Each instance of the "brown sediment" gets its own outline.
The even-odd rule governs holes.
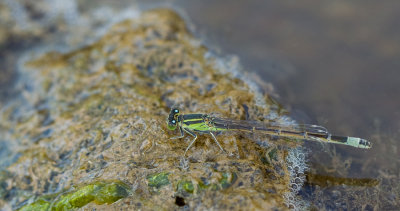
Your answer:
[[[379,180],[371,178],[344,178],[335,176],[323,175],[314,174],[308,173],[306,177],[307,179],[307,183],[311,185],[317,185],[323,187],[337,186],[341,185],[356,186],[371,187],[376,186],[379,184]]]

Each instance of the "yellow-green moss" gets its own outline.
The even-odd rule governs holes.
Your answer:
[[[19,211],[38,210],[52,210],[56,211],[65,210],[69,210],[79,208],[84,206],[89,203],[93,202],[97,204],[110,204],[116,201],[129,195],[130,194],[130,190],[129,186],[124,183],[120,181],[105,182],[101,181],[102,182],[96,182],[81,187],[73,191],[64,194],[60,193],[58,197],[54,197],[59,194],[48,196],[44,196],[32,203],[24,206]]]
[[[38,200],[30,204],[26,205],[19,210],[22,211],[45,211],[49,210],[50,206],[51,206],[51,202],[42,199],[38,199]]]
[[[183,190],[189,193],[193,193],[194,191],[194,186],[192,182],[191,181],[183,180],[184,181],[180,181],[178,184],[178,189],[177,187],[178,192]]]

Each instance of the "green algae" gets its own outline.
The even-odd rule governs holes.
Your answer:
[[[147,175],[148,186],[150,187],[159,188],[166,185],[170,184],[170,182],[168,178],[169,173],[167,172],[162,172],[160,173],[152,174],[148,176]]]
[[[30,204],[23,206],[19,211],[38,210],[52,210],[57,211],[64,210],[68,210],[80,208],[84,206],[89,203],[93,202],[97,204],[109,204],[113,203],[118,200],[126,197],[130,194],[130,190],[129,186],[124,183],[120,181],[105,182],[101,181],[102,182],[96,182],[81,187],[76,190],[70,192],[57,194],[53,194],[48,196],[43,196],[34,202]]]
[[[203,191],[207,190],[216,191],[226,189],[232,186],[238,179],[237,174],[234,172],[216,172],[216,176],[217,174],[219,178],[220,177],[217,181],[213,182],[206,181],[204,178],[199,180],[196,180],[195,183],[197,183],[197,191]],[[195,190],[195,186],[191,180],[181,180],[180,182],[179,180],[177,187],[177,191],[180,192],[185,191],[185,192],[193,194]]]
[[[30,204],[26,205],[20,209],[18,210],[23,211],[45,211],[50,210],[51,202],[42,199],[38,199],[38,200]]]
[[[195,186],[194,186],[192,181],[184,180],[183,180],[178,183],[177,190],[178,192],[185,191],[192,194],[194,192],[195,188]]]

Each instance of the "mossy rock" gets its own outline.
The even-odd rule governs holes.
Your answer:
[[[163,186],[170,184],[168,177],[169,173],[167,172],[162,172],[160,173],[152,174],[148,176],[147,177],[148,185],[149,187],[160,188]]]
[[[5,169],[14,177],[7,190],[14,190],[12,200],[6,200],[3,193],[0,202],[13,208],[36,195],[46,195],[57,190],[65,190],[73,184],[90,184],[60,195],[53,201],[48,199],[38,200],[31,206],[46,207],[48,201],[56,209],[72,209],[80,207],[87,209],[159,209],[172,210],[178,208],[172,195],[180,191],[186,192],[185,201],[190,208],[207,209],[229,209],[286,208],[284,194],[289,191],[290,177],[287,173],[287,148],[277,149],[275,163],[265,163],[260,160],[265,151],[264,145],[279,145],[281,140],[270,141],[267,137],[255,141],[252,137],[230,133],[218,135],[217,139],[232,156],[222,153],[209,136],[200,134],[187,153],[187,166],[181,165],[182,156],[188,144],[186,138],[170,140],[174,136],[179,135],[177,131],[169,131],[166,125],[166,119],[172,106],[179,106],[183,113],[217,113],[222,116],[237,119],[249,118],[260,121],[267,121],[267,115],[280,117],[269,97],[258,92],[245,76],[232,70],[237,68],[235,61],[219,59],[187,31],[185,21],[170,9],[157,9],[140,13],[136,19],[127,19],[112,26],[98,39],[69,51],[48,52],[28,61],[20,70],[21,79],[18,87],[29,87],[31,90],[21,90],[25,95],[16,103],[2,110],[0,132],[2,137],[7,137],[20,155],[16,161]],[[110,180],[129,181],[135,188],[132,197],[125,197],[129,192],[123,185],[91,182]]]
[[[109,204],[113,203],[118,200],[126,197],[130,195],[130,190],[129,186],[119,181],[113,181],[111,182],[96,182],[91,184],[85,185],[75,190],[64,193],[54,194],[47,196],[43,196],[34,202],[30,204],[26,205],[18,210],[24,211],[33,210],[53,210],[57,211],[66,210],[70,210],[80,208],[92,202],[99,204]]]

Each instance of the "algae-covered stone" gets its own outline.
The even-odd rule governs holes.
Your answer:
[[[168,174],[170,173],[165,172],[154,174],[147,176],[148,186],[152,187],[159,188],[170,183],[168,178]]]
[[[110,204],[122,198],[127,197],[130,193],[130,188],[125,184],[119,181],[110,181],[106,182],[97,182],[90,184],[84,186],[72,191],[64,193],[54,194],[47,196],[43,196],[34,202],[30,204],[26,205],[20,209],[20,211],[37,210],[55,210],[55,211],[76,209],[82,207],[91,202],[98,204]]]
[[[187,154],[187,159],[181,159],[191,137],[171,140],[170,137],[180,135],[167,130],[166,119],[172,106],[180,107],[183,113],[214,113],[228,118],[283,121],[268,97],[263,95],[238,72],[231,72],[238,66],[231,60],[222,60],[217,58],[188,33],[185,22],[173,11],[166,9],[159,9],[142,13],[137,19],[128,19],[114,25],[99,39],[70,51],[52,51],[30,59],[20,70],[20,97],[0,112],[0,134],[16,146],[12,149],[20,156],[6,169],[13,178],[2,195],[0,204],[15,207],[34,196],[58,193],[83,184],[92,184],[60,196],[50,206],[65,209],[83,207],[87,209],[161,209],[172,210],[183,204],[193,209],[261,209],[286,208],[284,194],[290,191],[290,175],[287,159],[290,149],[286,140],[281,148],[279,138],[272,142],[266,137],[228,133],[216,136],[228,154],[222,153],[210,137],[200,135]],[[122,188],[92,182],[119,180],[134,188],[131,195],[127,196]],[[47,202],[38,200],[31,206],[46,207]],[[276,162],[263,162],[261,158],[267,154]],[[277,150],[268,154],[266,146],[276,145]],[[183,196],[175,195],[178,191],[179,187],[189,193]],[[295,163],[301,168],[305,163]],[[117,199],[117,203],[107,205]]]
[[[188,193],[193,193],[195,189],[193,184],[192,181],[184,180],[183,180],[178,183],[177,191],[179,192],[184,191]]]
[[[40,199],[36,201],[19,209],[21,211],[45,211],[49,210],[51,206],[51,202]]]

